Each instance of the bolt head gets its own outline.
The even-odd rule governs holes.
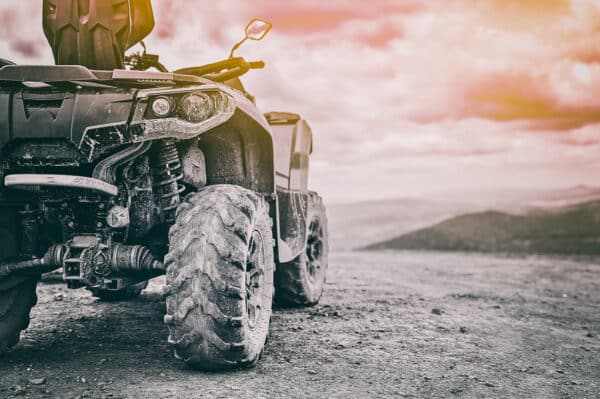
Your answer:
[[[106,221],[108,225],[112,228],[122,228],[128,226],[130,222],[129,211],[127,208],[120,206],[116,205],[111,208],[108,213]]]

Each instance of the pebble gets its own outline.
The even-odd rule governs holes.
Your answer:
[[[29,383],[33,385],[41,385],[45,383],[45,378],[31,378],[33,379],[29,379]]]
[[[465,333],[469,332],[468,331],[466,327],[464,326],[460,326],[459,331],[464,334]]]
[[[432,314],[436,315],[440,315],[444,313],[444,311],[442,309],[438,308],[433,308],[431,311]]]
[[[318,373],[314,370],[308,370],[308,372],[307,370],[308,374],[315,375]]]

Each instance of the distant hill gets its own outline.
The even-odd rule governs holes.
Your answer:
[[[327,211],[331,241],[330,248],[335,251],[341,251],[361,248],[367,245],[385,240],[441,221],[448,218],[475,209],[471,206],[450,202],[431,201],[418,199],[392,199],[390,200],[379,200],[345,204],[327,204]]]
[[[440,223],[365,247],[370,250],[385,249],[406,249],[522,253],[600,254],[600,200],[596,200],[553,210],[537,210],[526,214],[518,215],[495,211],[474,213],[453,217]]]

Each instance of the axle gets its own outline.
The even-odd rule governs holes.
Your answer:
[[[99,238],[94,236],[79,236],[64,244],[56,244],[51,246],[43,257],[33,259],[0,263],[0,280],[13,275],[26,274],[43,274],[63,267],[66,279],[78,279],[91,286],[97,283],[100,279],[113,275],[121,275],[131,273],[148,277],[155,277],[165,273],[165,267],[163,263],[155,259],[148,248],[142,245],[102,244]]]
[[[60,244],[57,244],[50,247],[44,256],[40,258],[2,263],[0,265],[0,280],[16,274],[40,274],[49,272],[59,268],[62,266],[62,260],[64,256],[65,246]]]

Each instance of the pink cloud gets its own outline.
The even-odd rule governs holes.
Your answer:
[[[600,163],[597,132],[600,127],[600,107],[597,100],[600,90],[600,9],[598,2],[583,0],[548,0],[542,7],[534,0],[447,0],[436,2],[424,0],[379,0],[360,2],[310,0],[283,2],[260,0],[239,3],[232,0],[214,2],[154,0],[157,26],[147,41],[149,51],[159,53],[166,66],[174,68],[211,62],[226,57],[230,46],[242,37],[244,24],[253,16],[273,20],[274,28],[264,41],[244,44],[238,54],[267,61],[267,69],[250,73],[243,79],[263,110],[288,110],[302,113],[311,123],[316,136],[313,184],[331,198],[342,199],[358,195],[356,187],[390,196],[454,184],[465,188],[493,184],[535,184],[556,185],[572,183],[600,184]],[[52,57],[41,30],[41,8],[36,1],[15,5],[0,1],[0,56],[24,63],[52,63]]]

